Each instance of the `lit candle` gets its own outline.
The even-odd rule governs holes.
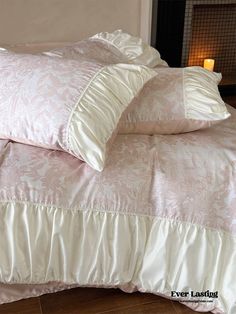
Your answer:
[[[210,71],[213,71],[214,70],[214,66],[215,60],[213,59],[204,59],[204,68]]]

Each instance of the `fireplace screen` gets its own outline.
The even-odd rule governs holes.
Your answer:
[[[188,0],[186,3],[185,14],[184,33],[182,55],[182,66],[199,65],[203,67],[204,59],[215,59],[215,65],[214,70],[222,73],[225,83],[235,84],[236,76],[236,0]]]
[[[195,5],[193,9],[192,26],[192,34],[190,42],[188,65],[203,65],[204,59],[209,58],[215,59],[215,71],[221,72],[227,75],[232,73],[236,73],[236,4],[226,4],[224,5]]]

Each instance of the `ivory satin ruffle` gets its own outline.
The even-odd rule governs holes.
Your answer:
[[[83,160],[93,168],[99,171],[103,170],[105,165],[105,161],[107,157],[107,150],[109,150],[109,140],[113,141],[112,139],[118,130],[117,127],[121,117],[129,108],[129,104],[142,88],[148,80],[157,75],[156,72],[146,67],[126,64],[116,64],[118,65],[107,66],[103,67],[90,81],[71,112],[70,117],[67,123],[66,133],[66,137],[63,142],[65,146],[65,150],[69,152],[76,157],[81,156]]]
[[[141,64],[153,68],[157,66],[169,66],[164,60],[162,60],[158,51],[149,45],[144,42],[141,38],[136,37],[124,32],[120,29],[111,33],[107,32],[102,32],[90,37],[90,40],[94,40],[105,43],[115,50],[115,52],[118,51],[118,55],[120,54],[127,59],[127,62],[135,64]]]
[[[184,133],[207,128],[230,117],[230,114],[218,91],[218,84],[222,78],[221,74],[209,71],[197,66],[182,68],[155,68],[158,75],[148,82],[140,92],[139,97],[135,97],[132,102],[133,109],[127,114],[123,115],[119,125],[119,134],[126,134],[175,134]]]
[[[5,285],[0,293],[0,303],[10,302],[24,297],[41,294],[48,289],[54,291],[62,289],[61,282],[65,285],[107,287],[118,287],[129,292],[136,290],[158,294],[170,298],[172,290],[179,291],[219,291],[219,298],[210,303],[186,303],[196,310],[212,311],[214,313],[222,313],[233,314],[236,310],[236,274],[235,270],[236,260],[236,238],[228,233],[181,221],[148,216],[95,211],[68,210],[52,206],[22,202],[1,202],[0,218],[1,222],[0,229],[0,282]],[[12,286],[14,292],[12,296],[7,284],[45,284],[49,282],[58,282],[50,288],[43,287],[32,291],[25,286],[26,292],[22,294],[17,293],[17,286]]]

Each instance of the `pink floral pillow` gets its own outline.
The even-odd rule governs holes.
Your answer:
[[[212,72],[196,66],[197,67],[177,68],[156,68],[158,75],[148,82],[137,98],[132,101],[133,110],[123,116],[120,122],[119,133],[164,134],[175,134],[187,132],[209,127],[213,124],[217,123],[229,117],[230,115],[226,107],[224,102],[220,96],[217,86],[221,79],[221,74]]]
[[[156,75],[155,71],[144,66],[123,64],[109,65],[105,66],[100,63],[96,63],[83,59],[74,60],[37,55],[6,53],[0,53],[0,138],[57,150],[63,150],[85,161],[93,168],[100,171],[104,168],[107,147],[116,131],[121,116],[128,107],[131,101],[149,79]]]

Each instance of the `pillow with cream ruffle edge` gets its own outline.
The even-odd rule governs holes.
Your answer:
[[[73,59],[86,58],[107,64],[122,63],[142,65],[152,68],[159,66],[164,67],[168,67],[168,65],[165,61],[161,59],[159,52],[154,48],[147,44],[140,38],[131,35],[121,30],[117,30],[111,33],[107,32],[102,32],[83,40],[66,46],[43,52],[44,55]]]
[[[22,143],[54,150],[64,151],[84,161],[95,170],[102,171],[105,166],[109,148],[118,130],[119,121],[124,113],[130,110],[130,104],[133,98],[137,96],[147,81],[157,75],[154,70],[142,65],[121,64],[105,65],[87,60],[75,60],[63,58],[56,58],[40,55],[9,53],[0,53],[0,93],[1,97],[0,108],[1,113],[0,120],[0,138]]]
[[[110,33],[108,32],[102,32],[95,35],[88,39],[93,40],[103,41],[117,49],[127,60],[129,63],[146,65],[147,66],[153,68],[157,66],[169,66],[165,61],[161,59],[159,52],[154,48],[144,42],[141,38],[133,36],[127,33],[120,29]]]

